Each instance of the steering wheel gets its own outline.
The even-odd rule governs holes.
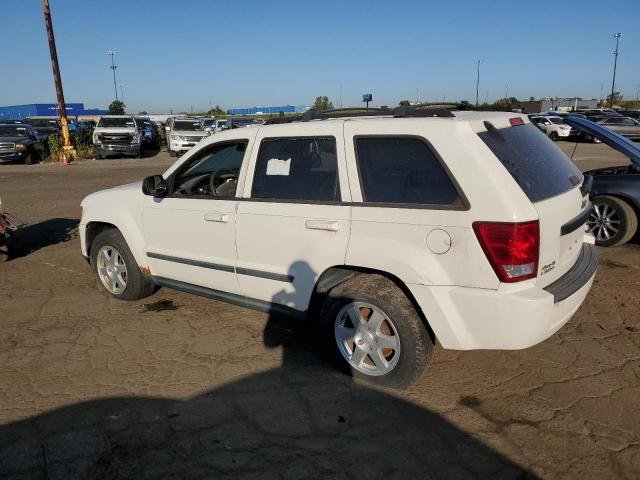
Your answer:
[[[231,196],[235,193],[238,177],[237,173],[230,169],[222,169],[214,171],[211,175],[209,186],[211,191],[214,196]],[[232,187],[234,191],[231,191]]]

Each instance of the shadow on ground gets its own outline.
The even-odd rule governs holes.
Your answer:
[[[307,345],[305,332],[289,321],[272,317],[265,331],[265,343],[270,346],[281,345],[285,352],[282,367],[242,379],[184,401],[140,397],[104,399],[71,405],[22,421],[0,426],[0,479],[40,478],[53,479],[136,478],[269,478],[328,479],[379,478],[391,479],[430,478],[529,478],[530,474],[499,454],[458,429],[440,416],[399,399],[390,394],[353,383],[351,379],[323,366],[316,353]]]
[[[61,218],[52,218],[39,223],[27,225],[17,230],[10,240],[10,256],[9,260],[17,258],[23,257],[43,248],[59,243],[69,241],[77,231],[79,220],[75,219]]]

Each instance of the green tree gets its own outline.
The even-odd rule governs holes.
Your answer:
[[[111,114],[117,115],[121,115],[125,114],[125,110],[126,106],[122,101],[116,100],[109,105],[108,109],[108,113]]]
[[[311,109],[318,111],[325,111],[334,109],[334,107],[332,103],[327,96],[317,96],[314,103]]]
[[[216,106],[207,112],[208,116],[212,116],[217,117],[226,116],[227,112],[220,107],[221,106],[217,105]]]
[[[399,106],[410,106],[410,101],[406,100],[403,100],[399,102]]]
[[[616,90],[613,94],[613,106],[618,105],[623,102],[623,96],[617,91]],[[611,105],[611,101],[612,97],[610,93],[606,98],[605,104],[605,108]]]

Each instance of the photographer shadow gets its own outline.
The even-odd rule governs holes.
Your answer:
[[[239,379],[186,400],[163,398],[127,397],[99,399],[67,406],[21,421],[0,426],[0,479],[32,478],[63,479],[110,478],[245,478],[336,479],[521,478],[529,478],[531,474],[438,415],[386,391],[367,387],[325,365],[316,351],[311,329],[300,322],[283,318],[275,308],[269,315],[263,337],[265,347],[282,350],[282,366]],[[283,291],[273,296],[274,305],[285,305],[296,298],[297,292]],[[290,269],[290,276],[315,275],[308,265],[298,262]]]

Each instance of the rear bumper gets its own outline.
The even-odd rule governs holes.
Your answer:
[[[460,287],[408,285],[443,348],[464,350],[475,349],[523,349],[534,345],[546,339],[562,327],[574,314],[583,302],[593,282],[597,266],[597,254],[593,245],[584,244],[576,264],[558,280],[544,289],[534,286],[512,291],[507,291]]]

